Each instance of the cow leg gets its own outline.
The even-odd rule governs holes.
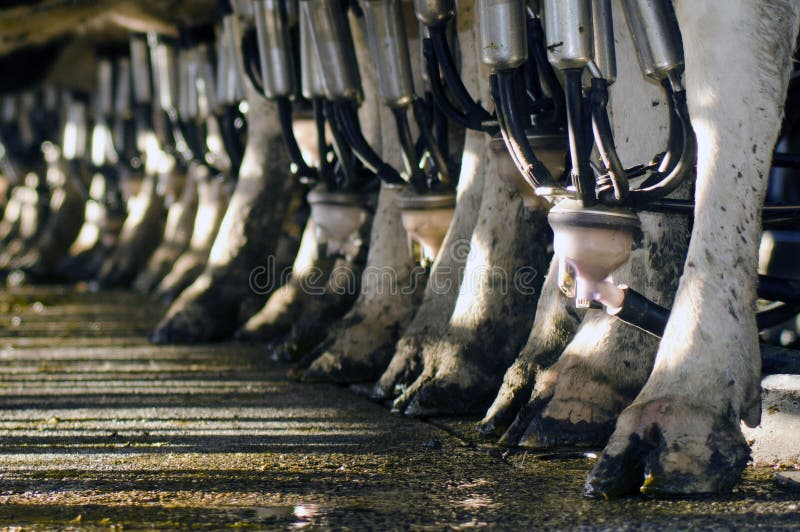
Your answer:
[[[550,238],[545,212],[526,210],[516,190],[496,177],[494,161],[487,165],[483,196],[458,297],[445,334],[422,354],[424,370],[407,391],[395,400],[394,408],[410,415],[459,414],[476,412],[486,408],[501,381],[503,373],[521,348],[532,324],[536,299],[549,258],[547,248]]]
[[[466,131],[460,175],[458,181],[457,202],[453,221],[429,276],[422,302],[412,321],[396,345],[390,363],[370,392],[377,399],[394,398],[408,388],[420,374],[422,367],[422,353],[431,347],[445,333],[458,296],[469,248],[469,240],[476,224],[483,190],[487,164],[485,134],[481,132]],[[456,22],[460,55],[460,71],[463,82],[472,94],[481,94],[484,101],[489,97],[479,51],[476,45],[479,30],[474,2],[463,2],[459,6]]]
[[[150,257],[145,267],[138,275],[133,284],[134,289],[142,293],[150,293],[169,272],[181,254],[188,248],[192,233],[197,207],[197,179],[196,175],[197,168],[193,167],[188,170],[185,175],[175,174],[169,178],[178,182],[183,181],[182,192],[175,191],[175,196],[179,193],[180,197],[175,197],[172,204],[168,208],[163,238],[160,244]],[[183,173],[182,168],[174,171]]]
[[[284,199],[292,185],[287,177],[288,157],[282,142],[276,108],[261,96],[247,81],[244,88],[249,106],[247,143],[236,187],[216,238],[204,271],[174,302],[152,336],[153,341],[158,343],[204,341],[221,339],[231,335],[241,323],[240,309],[244,303],[262,297],[250,288],[250,276],[256,268],[264,265],[266,256],[275,249],[287,203]]]
[[[534,324],[527,342],[514,363],[506,372],[501,388],[491,406],[478,426],[478,431],[484,436],[501,436],[514,420],[522,406],[529,400],[535,381],[538,370],[554,363],[574,336],[585,312],[573,307],[558,287],[557,276],[557,258],[553,258],[538,301]]]
[[[325,340],[299,363],[299,368],[304,368],[312,354],[320,354],[301,372],[305,380],[328,380],[343,383],[357,383],[374,382],[382,373],[389,361],[393,346],[410,321],[415,308],[419,303],[423,286],[409,252],[406,234],[395,199],[400,191],[383,186],[380,192],[371,230],[368,256],[360,286],[360,294],[348,313],[327,332]],[[397,168],[402,168],[396,125],[390,111],[378,101],[376,73],[370,54],[362,24],[351,15],[351,24],[365,97],[358,114],[366,137],[387,162]]]
[[[313,381],[321,380],[348,383],[370,382],[376,380],[385,368],[391,354],[391,347],[409,322],[421,291],[407,246],[406,234],[400,219],[400,213],[395,201],[398,191],[385,187],[381,190],[371,233],[369,254],[361,282],[361,292],[352,309],[328,333],[327,346],[302,374],[304,380]]]
[[[110,287],[128,284],[148,259],[159,244],[163,233],[166,211],[163,200],[157,193],[157,177],[153,175],[145,176],[142,186],[135,199],[129,202],[130,209],[124,223],[115,248],[105,260],[97,276],[97,281],[101,286]]]
[[[396,396],[410,386],[418,376],[421,369],[421,354],[435,343],[446,331],[458,295],[469,247],[469,239],[477,221],[486,171],[486,143],[483,133],[469,131],[467,135],[459,180],[456,209],[453,220],[436,261],[431,270],[421,304],[411,323],[397,343],[391,361],[371,392],[376,398],[383,399]]]
[[[296,367],[304,370],[330,347],[337,335],[355,323],[348,320],[341,319],[353,306],[358,296],[364,267],[363,261],[338,258],[331,265],[327,260],[323,267],[328,280],[321,278],[324,282],[321,292],[315,291],[313,297],[307,298],[302,312],[294,322],[288,335],[276,346],[272,349],[272,359],[296,362]],[[294,377],[302,377],[302,371],[293,372]]]
[[[274,292],[261,310],[247,321],[236,334],[237,339],[247,341],[261,341],[270,340],[289,330],[296,319],[302,315],[309,299],[317,295],[323,289],[330,267],[320,255],[320,246],[313,221],[309,218],[305,227],[298,252],[293,263],[291,274],[287,282]]]
[[[599,311],[588,311],[576,333],[554,365],[538,371],[532,398],[500,441],[506,444],[517,444],[527,447],[545,447],[555,445],[603,445],[611,434],[617,416],[635,398],[650,374],[658,344],[655,338]],[[631,280],[632,286],[660,304],[670,307],[688,241],[687,221],[680,217],[666,218],[662,215],[641,214],[643,234],[633,253],[629,264],[616,273],[619,279]],[[538,353],[543,359],[553,352],[542,348]],[[544,367],[548,361],[539,359],[539,365]]]
[[[717,2],[678,0],[675,5],[685,48],[687,94],[698,143],[698,159],[695,218],[689,251],[671,315],[651,375],[638,397],[620,416],[615,431],[586,483],[586,493],[595,496],[611,496],[639,489],[647,493],[699,493],[726,490],[736,482],[749,457],[749,449],[740,431],[740,419],[752,427],[760,421],[760,361],[754,312],[758,241],[761,233],[759,210],[764,198],[772,151],[780,129],[781,114],[800,15],[800,5],[789,0],[751,2],[742,0],[727,2],[723,10]]]
[[[506,373],[503,387],[478,428],[483,435],[499,435],[508,429],[501,441],[506,444],[536,446],[558,443],[604,443],[620,410],[629,403],[644,383],[653,362],[656,344],[645,335],[600,313],[579,311],[562,295],[557,285],[557,269],[554,261],[544,285],[529,340],[517,360]],[[666,144],[667,130],[666,98],[657,84],[643,82],[637,60],[631,60],[635,53],[621,5],[618,1],[614,6],[614,23],[618,60],[618,78],[611,91],[610,107],[617,147],[622,160],[630,163],[648,160]],[[616,280],[641,285],[635,287],[663,304],[670,304],[685,253],[688,236],[685,220],[642,214],[643,233],[633,253],[631,262],[614,274]]]
[[[228,205],[233,187],[230,181],[220,176],[208,177],[209,170],[203,166],[196,169],[199,175],[197,187],[198,193],[198,206],[193,226],[193,232],[189,247],[177,260],[171,270],[160,283],[157,289],[157,294],[161,299],[171,302],[203,272],[205,266],[216,235]]]

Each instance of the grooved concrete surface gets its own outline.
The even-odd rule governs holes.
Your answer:
[[[88,294],[62,287],[13,289],[0,295],[0,526],[28,529],[303,528],[402,529],[488,526],[492,528],[742,528],[748,526],[796,528],[800,525],[800,496],[775,484],[770,469],[749,469],[734,493],[710,498],[659,501],[635,498],[607,502],[582,499],[581,486],[593,459],[578,453],[509,453],[471,441],[473,420],[416,420],[399,417],[341,387],[296,384],[285,377],[286,368],[269,363],[262,348],[231,345],[153,347],[144,339],[163,309],[141,297],[123,293]]]

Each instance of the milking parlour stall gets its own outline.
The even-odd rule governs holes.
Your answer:
[[[382,530],[486,528],[550,530],[799,529],[800,511],[800,1],[779,0],[6,0],[0,7],[0,528],[7,530],[329,529]]]

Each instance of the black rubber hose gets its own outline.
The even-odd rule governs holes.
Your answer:
[[[411,131],[406,108],[393,108],[392,110],[395,120],[398,138],[401,148],[403,163],[409,178],[409,182],[417,193],[424,193],[427,189],[425,176],[419,167],[419,161],[416,155],[415,144]]]
[[[480,122],[474,122],[468,117],[451,102],[445,93],[444,87],[441,82],[441,77],[438,62],[430,39],[423,39],[423,53],[425,60],[428,76],[431,87],[431,92],[435,105],[450,119],[465,128],[479,131],[483,130]]]
[[[526,167],[526,163],[519,158],[518,150],[512,149],[515,143],[509,135],[509,129],[507,123],[507,118],[505,112],[505,106],[499,104],[503,100],[500,94],[499,83],[498,79],[496,75],[490,76],[491,91],[496,104],[496,113],[501,135],[507,150],[519,172],[527,179]]]
[[[697,150],[696,141],[692,128],[688,111],[685,91],[670,91],[671,96],[674,100],[675,109],[681,126],[683,145],[679,159],[669,172],[665,175],[654,185],[632,190],[626,203],[630,205],[641,205],[651,201],[663,198],[678,188],[693,168]]]
[[[583,117],[582,69],[568,69],[564,71],[566,91],[566,100],[569,144],[574,179],[573,183],[579,198],[586,207],[597,203],[595,192],[595,180],[593,171],[590,164],[590,147],[587,141],[588,133]]]
[[[788,167],[795,167],[800,166],[800,154],[785,153],[779,152],[774,152],[773,157],[772,166],[777,167],[783,168]]]
[[[608,172],[614,190],[613,199],[605,195],[600,195],[606,202],[619,204],[623,202],[629,193],[629,185],[626,171],[619,158],[614,141],[613,134],[607,111],[608,95],[608,83],[606,79],[592,78],[591,99],[590,97],[591,106],[592,128],[595,143],[598,149],[599,154]]]
[[[775,277],[764,275],[759,275],[758,286],[757,291],[759,298],[771,301],[780,301],[785,303],[800,304],[800,281]]]
[[[669,117],[669,130],[667,151],[664,153],[659,166],[659,171],[663,173],[669,173],[680,160],[680,154],[683,148],[684,142],[683,128],[676,107],[676,102],[675,98],[671,97],[671,84],[668,78],[661,83],[667,97]],[[645,182],[644,187],[650,186],[652,183]]]
[[[564,122],[565,104],[565,96],[563,90],[556,74],[551,64],[547,58],[546,51],[544,44],[544,33],[539,19],[529,19],[528,27],[529,43],[529,52],[536,64],[538,71],[548,90],[553,101],[554,115],[554,122],[560,124]]]
[[[438,26],[429,28],[431,42],[443,75],[452,94],[470,120],[476,123],[482,123],[492,119],[491,114],[473,99],[464,85],[455,65],[454,59],[448,45],[445,26]]]
[[[355,168],[355,157],[349,145],[346,140],[340,120],[333,103],[326,100],[324,103],[324,112],[328,122],[332,134],[333,148],[337,158],[340,170],[338,188],[345,190],[355,186],[358,181]]]
[[[356,155],[363,164],[377,175],[381,180],[390,185],[401,185],[406,183],[397,171],[382,160],[365,139],[361,131],[356,112],[351,102],[335,102],[333,105],[338,117],[346,139]]]
[[[662,337],[670,314],[670,310],[656,304],[631,288],[624,288],[624,298],[622,306],[613,315],[625,322],[659,338]]]
[[[280,97],[275,99],[280,123],[283,140],[292,161],[296,168],[295,174],[300,178],[311,180],[317,179],[318,173],[316,169],[307,164],[303,156],[293,131],[292,122],[292,105],[287,97]]]
[[[420,130],[420,135],[424,145],[431,157],[435,169],[438,175],[438,180],[444,185],[448,186],[451,182],[451,175],[449,165],[437,140],[432,133],[433,126],[430,122],[425,104],[422,99],[415,99],[412,103],[412,111]],[[444,130],[444,135],[446,139],[447,131]]]
[[[793,303],[782,303],[772,308],[756,313],[757,326],[758,330],[768,329],[795,317],[800,311],[800,305]]]
[[[640,206],[635,207],[636,210],[693,216],[695,207],[695,203],[690,200],[664,198],[652,201]],[[765,204],[761,210],[764,223],[786,223],[796,221],[800,221],[800,204]]]
[[[515,156],[520,171],[532,187],[537,188],[541,186],[555,186],[555,181],[545,165],[539,160],[528,141],[525,125],[519,121],[521,117],[528,116],[517,107],[517,96],[518,92],[516,84],[519,72],[515,70],[498,72],[496,74],[499,101],[495,104],[502,109],[503,120],[507,142],[507,147]]]
[[[632,289],[624,288],[625,294],[622,307],[612,315],[629,324],[657,337],[662,337],[670,314],[670,310],[658,305]],[[777,325],[797,315],[800,311],[800,303],[784,303],[756,314],[757,329],[762,330]]]
[[[317,147],[319,155],[319,165],[318,174],[330,191],[335,185],[331,162],[328,159],[328,147],[325,128],[326,123],[325,114],[325,102],[323,98],[319,97],[314,97],[312,101]]]

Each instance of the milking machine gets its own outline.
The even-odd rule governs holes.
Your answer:
[[[366,0],[364,6],[367,41],[377,73],[378,91],[383,104],[389,108],[394,116],[400,144],[406,180],[410,186],[397,199],[402,221],[410,240],[420,249],[416,255],[419,262],[428,266],[435,259],[454,214],[455,198],[452,179],[454,165],[448,160],[446,124],[434,130],[432,108],[430,103],[415,93],[408,41],[400,0]],[[410,109],[420,133],[418,141],[413,138],[408,115]]]
[[[35,99],[32,92],[3,96],[0,102],[0,136],[2,151],[0,151],[0,166],[7,181],[7,199],[0,224],[0,242],[4,251],[0,259],[3,269],[19,251],[20,243],[33,237],[39,223],[48,212],[49,190],[44,176],[45,172],[42,148],[44,143],[54,132],[36,126]]]
[[[471,96],[460,77],[448,34],[456,15],[456,0],[414,0],[414,7],[417,18],[424,28],[424,37],[422,42],[423,54],[425,59],[427,75],[431,88],[432,99],[447,117],[465,128],[495,134],[497,130],[497,119]]]
[[[559,287],[580,307],[605,308],[607,312],[655,335],[661,335],[670,312],[629,288],[612,282],[611,273],[627,261],[640,228],[637,209],[686,214],[694,206],[689,202],[665,198],[682,184],[694,165],[696,147],[682,83],[683,59],[679,30],[668,1],[626,0],[623,6],[643,75],[662,85],[669,103],[669,131],[667,148],[648,163],[625,167],[617,154],[607,110],[608,92],[616,77],[615,55],[610,0],[545,0],[536,3],[523,0],[484,0],[479,3],[482,60],[492,71],[491,83],[500,133],[517,171],[536,197],[555,204],[548,217],[554,232],[554,250],[559,262]],[[799,310],[794,284],[761,277],[759,295],[791,303],[758,315],[759,327],[785,319]],[[452,16],[452,2],[418,2],[417,9],[433,25]],[[797,215],[797,206],[766,205],[765,218]],[[568,140],[569,166],[563,165],[564,133]],[[592,158],[593,145],[599,154],[598,161]],[[510,165],[498,165],[506,175]],[[777,282],[784,290],[774,290]],[[527,191],[528,202],[535,201]],[[498,152],[499,140],[493,146]]]
[[[222,20],[216,50],[216,90],[214,111],[224,149],[230,161],[230,173],[234,179],[238,176],[244,152],[246,125],[246,119],[242,105],[244,97],[243,74],[237,59],[237,47],[241,46],[242,37],[238,18],[248,11],[246,3],[238,2],[235,6],[230,1],[224,0],[218,3],[218,12]]]
[[[122,159],[118,153],[112,129],[116,112],[120,110],[115,101],[115,74],[119,76],[119,70],[115,71],[115,61],[122,61],[119,52],[101,53],[97,65],[97,86],[93,100],[93,125],[90,137],[90,182],[84,196],[84,220],[76,238],[71,244],[66,256],[56,268],[58,272],[76,280],[89,279],[96,274],[101,262],[116,242],[127,212],[121,180],[123,169]],[[67,170],[68,175],[80,175],[81,169],[72,164]],[[65,144],[65,159],[74,150]],[[124,63],[129,69],[129,64],[126,59]]]

